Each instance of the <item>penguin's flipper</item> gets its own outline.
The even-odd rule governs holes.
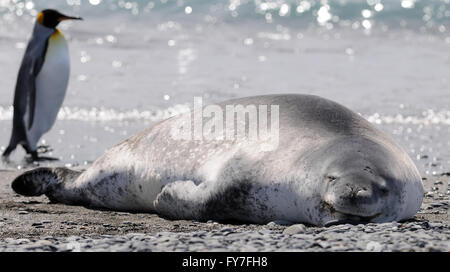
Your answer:
[[[47,51],[49,38],[55,30],[46,28],[36,23],[33,33],[33,35],[26,48],[18,74],[15,89],[14,100],[13,104],[14,106],[13,129],[9,146],[13,151],[19,143],[23,142],[28,143],[27,132],[34,122],[35,116],[36,90],[36,78],[43,66]]]
[[[13,123],[10,141],[7,148],[3,154],[3,158],[7,158],[12,151],[20,144],[34,148],[36,139],[29,140],[29,131],[35,121],[36,101],[37,92],[36,91],[36,77],[41,72],[47,53],[49,43],[49,39],[55,30],[51,28],[44,27],[40,23],[36,23],[34,27],[33,34],[28,44],[24,54],[18,74],[15,89],[13,105],[14,106]]]
[[[36,92],[35,83],[33,79],[32,84],[30,81],[29,99],[28,99],[29,104],[28,107],[29,111],[28,120],[28,124],[27,129],[30,130],[33,124],[34,118],[35,109],[36,99]]]
[[[45,42],[44,47],[40,50],[39,54],[35,55],[31,61],[32,70],[30,70],[29,91],[28,95],[29,99],[28,98],[29,103],[28,107],[29,111],[28,127],[26,128],[29,130],[31,129],[34,122],[35,113],[36,99],[36,86],[35,79],[41,70],[43,66],[48,46],[48,38]]]

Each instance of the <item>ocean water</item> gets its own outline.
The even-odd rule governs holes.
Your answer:
[[[54,150],[50,155],[61,159],[53,165],[86,166],[110,147],[153,123],[189,109],[193,104],[193,96],[202,96],[205,103],[212,103],[236,97],[275,93],[303,93],[319,95],[336,101],[361,114],[377,126],[391,135],[411,155],[423,175],[450,172],[450,0],[366,0],[317,1],[301,0],[216,0],[178,1],[164,0],[142,1],[104,0],[66,0],[62,1],[0,0],[0,149],[4,150],[10,137],[13,93],[18,68],[37,13],[44,8],[55,8],[64,13],[83,17],[85,21],[63,22],[59,27],[68,39],[71,57],[71,75],[68,91],[63,108],[53,129],[41,139],[42,143],[51,145]],[[8,166],[0,163],[0,169],[27,167],[22,160],[24,153],[19,147]]]

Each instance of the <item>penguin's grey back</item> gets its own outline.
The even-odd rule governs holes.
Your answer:
[[[32,126],[34,116],[36,89],[36,77],[40,72],[44,62],[48,44],[48,40],[54,31],[55,30],[43,26],[38,23],[36,23],[34,27],[32,36],[25,51],[19,71],[16,84],[13,104],[14,106],[14,113],[12,134],[9,146],[10,149],[14,149],[17,144],[28,144],[27,130]]]

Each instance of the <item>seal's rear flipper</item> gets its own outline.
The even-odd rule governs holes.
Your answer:
[[[81,172],[71,170],[67,168],[51,168],[41,167],[25,172],[21,175],[16,178],[12,183],[12,189],[17,193],[26,196],[38,196],[45,194],[52,200],[59,201],[54,196],[58,195],[58,191],[64,190],[65,183],[75,180]]]
[[[57,176],[53,172],[53,168],[38,168],[33,170],[28,171],[17,177],[12,183],[12,189],[17,193],[26,196],[39,196],[47,192],[48,188],[53,184],[57,183]]]

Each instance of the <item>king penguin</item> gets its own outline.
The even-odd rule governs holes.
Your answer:
[[[4,159],[8,159],[11,152],[20,144],[31,157],[33,161],[52,159],[38,156],[38,148],[37,144],[42,135],[50,130],[54,123],[65,96],[69,79],[70,67],[70,60],[67,42],[61,31],[56,28],[61,21],[68,20],[83,20],[78,17],[67,16],[55,10],[47,9],[40,12],[37,16],[32,35],[25,52],[18,74],[15,91],[13,104],[14,108],[12,133],[10,141],[8,146],[2,155]]]

